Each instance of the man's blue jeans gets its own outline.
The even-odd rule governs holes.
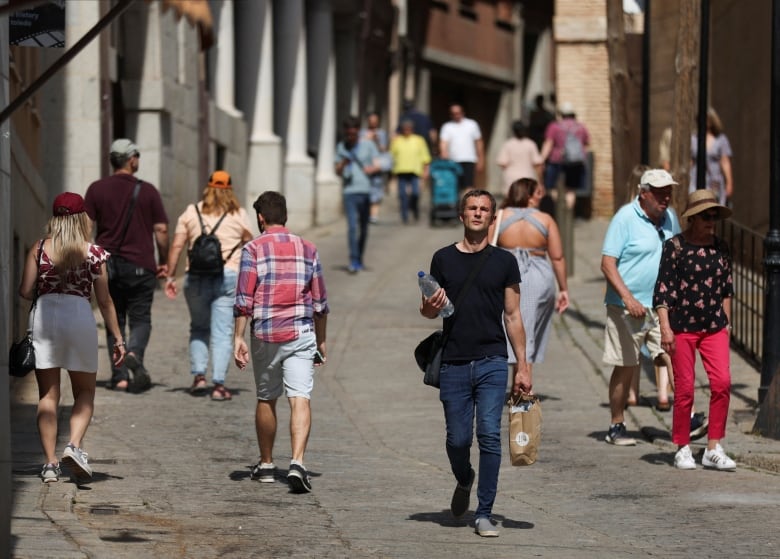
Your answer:
[[[226,375],[233,353],[233,331],[234,327],[233,308],[237,278],[237,272],[225,269],[223,275],[203,276],[187,274],[183,289],[191,317],[189,351],[192,374],[206,374],[210,352],[212,364],[212,382],[216,384],[224,384]]]
[[[368,228],[370,213],[370,193],[343,194],[343,202],[348,224],[348,240],[350,261],[350,265],[362,267],[363,263],[363,256],[368,233]]]
[[[398,185],[398,191],[402,221],[407,224],[410,205],[410,199],[415,200],[419,197],[419,177],[412,173],[401,173],[397,175]]]
[[[443,363],[440,376],[440,398],[444,409],[446,425],[446,447],[452,471],[460,485],[468,484],[471,466],[470,459],[470,450],[473,438],[474,419],[476,411],[476,432],[480,452],[477,495],[478,501],[475,518],[490,517],[497,490],[498,477],[501,459],[501,419],[505,404],[508,370],[506,357],[493,356],[463,364]]]

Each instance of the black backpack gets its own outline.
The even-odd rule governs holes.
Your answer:
[[[223,214],[209,233],[206,233],[201,214],[196,204],[195,209],[200,223],[201,233],[195,240],[191,248],[188,253],[189,265],[188,273],[194,275],[221,275],[223,272],[224,264],[232,255],[235,250],[240,246],[241,242],[236,245],[225,259],[222,258],[222,248],[219,239],[215,236],[215,232],[227,214]]]

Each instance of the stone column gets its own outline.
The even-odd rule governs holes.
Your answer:
[[[48,184],[58,184],[56,191],[71,191],[83,194],[90,183],[101,176],[100,157],[108,157],[102,144],[101,113],[94,108],[100,107],[100,58],[99,41],[95,40],[80,53],[77,59],[62,70],[64,91],[60,101],[62,108],[60,115],[61,121],[54,124],[56,133],[61,133],[64,139],[62,165],[57,169],[51,169],[44,164],[44,174]],[[69,4],[66,12],[66,47],[69,48],[91,28],[97,23],[101,16],[101,6],[99,2],[77,2]]]
[[[280,138],[273,132],[274,88],[273,47],[273,14],[270,0],[258,0],[250,2],[240,2],[236,4],[237,17],[236,32],[238,49],[237,56],[238,67],[236,99],[238,108],[246,114],[250,129],[247,163],[247,178],[245,206],[252,215],[251,206],[261,193],[268,190],[282,191],[282,147]],[[257,33],[258,27],[262,33]]]
[[[220,8],[217,14],[217,27],[216,62],[212,88],[216,105],[220,109],[233,116],[241,116],[235,105],[235,71],[234,67],[235,51],[234,18],[234,0],[224,0],[219,4]]]
[[[358,116],[356,112],[358,95],[357,86],[358,76],[356,71],[357,49],[356,43],[357,39],[355,30],[356,20],[354,15],[345,15],[334,21],[333,47],[336,59],[336,77],[335,81],[336,93],[336,122],[340,125],[344,118],[352,114]]]
[[[330,0],[316,0],[307,2],[306,20],[307,24],[308,89],[309,144],[316,150],[316,163],[314,209],[314,223],[319,224],[331,222],[341,217],[341,180],[335,175],[333,162],[335,153],[336,131],[335,59],[333,43],[333,14]]]
[[[275,73],[282,78],[277,87],[275,104],[279,119],[276,128],[282,132],[286,150],[283,166],[283,192],[287,198],[288,218],[288,227],[292,230],[301,230],[312,226],[314,215],[314,163],[307,153],[307,120],[306,39],[304,21],[303,0],[288,0],[278,5],[278,15],[276,21],[279,26],[277,37],[277,47],[281,49],[276,59],[280,61]]]
[[[323,100],[324,110],[322,118],[322,123],[317,162],[316,187],[315,224],[321,224],[333,221],[340,218],[342,213],[341,180],[334,172],[334,165],[336,134],[335,64],[335,56],[332,49],[329,54],[325,93]]]

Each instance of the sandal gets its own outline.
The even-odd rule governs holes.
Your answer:
[[[655,406],[655,409],[660,412],[667,412],[671,409],[672,405],[671,402],[667,401],[668,402],[657,402]]]
[[[122,392],[127,392],[129,388],[129,381],[124,379],[119,381],[118,381],[112,386],[112,390]]]
[[[228,389],[224,385],[220,384],[215,384],[211,395],[211,399],[216,401],[232,400],[232,395]]]
[[[193,383],[190,389],[190,394],[199,394],[205,392],[207,388],[207,384],[206,380],[205,375],[201,374],[196,374],[193,379]]]

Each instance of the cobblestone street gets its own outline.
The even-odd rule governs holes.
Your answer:
[[[672,467],[673,447],[669,439],[670,415],[642,406],[628,409],[627,426],[641,440],[636,447],[613,447],[602,441],[608,424],[607,386],[610,370],[601,364],[603,279],[598,269],[605,221],[576,222],[575,275],[571,280],[572,309],[556,319],[545,362],[534,369],[534,387],[543,397],[544,430],[539,462],[528,468],[511,467],[506,447],[494,512],[502,533],[496,540],[475,536],[471,511],[460,522],[450,517],[449,504],[454,484],[445,453],[443,415],[436,390],[424,386],[411,353],[416,343],[437,325],[420,317],[416,271],[428,268],[433,250],[462,237],[460,226],[401,225],[390,200],[368,240],[366,271],[354,276],[346,274],[346,238],[343,222],[305,233],[320,249],[329,294],[328,363],[316,373],[312,433],[306,458],[315,491],[304,496],[290,493],[284,477],[289,460],[288,405],[282,400],[274,460],[280,468],[277,484],[251,482],[248,468],[258,459],[254,428],[254,385],[251,374],[232,367],[226,380],[235,397],[227,403],[191,396],[187,342],[189,318],[183,296],[172,302],[158,291],[153,310],[153,333],[146,360],[155,386],[146,394],[120,394],[104,388],[109,374],[102,348],[94,419],[84,443],[95,471],[94,482],[80,488],[68,481],[43,485],[38,477],[42,458],[35,426],[36,388],[32,374],[14,386],[12,416],[14,459],[13,558],[390,557],[394,558],[487,557],[613,558],[634,557],[778,557],[780,553],[777,531],[777,504],[780,500],[780,442],[750,436],[759,375],[733,353],[734,392],[724,447],[738,459],[737,472],[679,471]],[[696,409],[707,410],[706,376],[698,370]],[[654,398],[653,380],[643,378],[642,394]],[[59,423],[66,434],[69,405],[67,401]],[[692,446],[696,456],[704,449],[704,438]]]

